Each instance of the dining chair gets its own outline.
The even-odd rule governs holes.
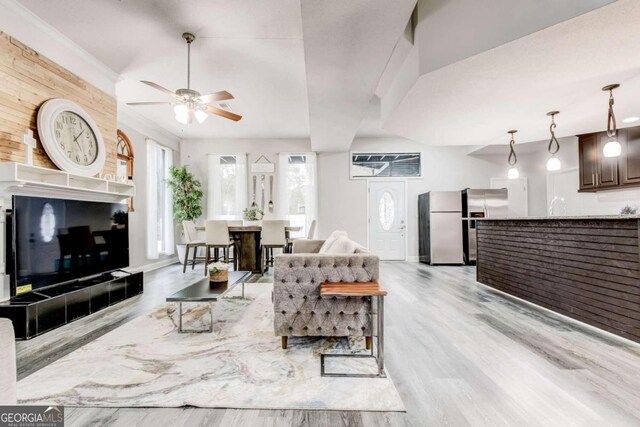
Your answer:
[[[279,248],[284,251],[288,244],[286,236],[286,232],[285,228],[289,225],[289,221],[283,220],[264,220],[262,224],[261,241],[262,250],[261,251],[262,256],[261,265],[261,273],[263,273],[268,265],[273,266],[273,250]]]
[[[317,225],[317,220],[313,219],[311,223],[306,237],[307,240],[313,240],[315,236],[315,233]],[[286,252],[291,254],[292,250],[293,241],[297,239],[300,239],[300,237],[295,237],[293,238],[287,238],[287,245]]]
[[[230,254],[230,261],[232,261],[233,262],[234,270],[238,270],[238,261],[236,241],[233,236],[231,238],[234,243],[232,247],[231,246],[232,254],[231,256]],[[242,227],[243,225],[243,221],[241,220],[227,220],[227,226],[230,227]]]
[[[182,221],[183,230],[186,242],[186,246],[183,267],[183,273],[187,272],[186,271],[186,267],[189,259],[189,250],[193,247],[193,256],[191,262],[193,271],[196,261],[205,260],[204,256],[199,258],[198,259],[197,254],[199,248],[206,248],[205,240],[198,239],[196,227],[194,222],[189,220]]]
[[[214,249],[213,261],[215,262],[219,260],[219,249],[222,249],[224,262],[229,263],[229,249],[233,244],[230,238],[227,221],[223,220],[207,220],[205,223],[205,244],[206,242],[205,265],[204,271],[205,277],[208,273],[208,266],[211,260],[211,249]]]

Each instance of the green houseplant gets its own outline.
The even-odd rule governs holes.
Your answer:
[[[176,167],[172,166],[169,172],[170,176],[166,183],[172,192],[173,202],[173,217],[177,221],[182,233],[182,222],[186,220],[190,221],[194,221],[202,215],[202,207],[201,203],[203,195],[201,187],[201,183],[192,173],[188,171],[186,166]],[[177,250],[179,259],[183,264],[186,248],[186,244],[177,244]]]

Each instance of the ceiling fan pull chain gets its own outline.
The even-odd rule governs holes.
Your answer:
[[[608,113],[607,132],[608,137],[614,137],[617,132],[616,120],[615,115],[613,110],[614,100],[612,93],[612,90],[610,90],[609,107]]]

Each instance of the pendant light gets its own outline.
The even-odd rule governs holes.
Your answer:
[[[619,87],[619,84],[611,84],[602,88],[603,91],[609,91],[609,103],[607,125],[607,134],[609,138],[603,149],[603,155],[608,158],[620,156],[622,150],[621,146],[616,137],[617,131],[616,121],[613,109],[614,102],[613,93],[612,95],[613,90]]]
[[[508,162],[511,167],[508,172],[508,179],[517,179],[519,176],[519,172],[516,166],[517,161],[517,157],[514,148],[515,144],[514,135],[518,130],[511,130],[507,132],[511,135],[510,146],[510,153],[508,158]]]
[[[555,115],[559,114],[559,111],[552,111],[546,114],[551,117],[551,121],[550,130],[551,137],[548,146],[548,150],[551,156],[547,162],[546,167],[548,171],[555,171],[560,170],[561,166],[560,158],[555,157],[560,148],[559,143],[555,135],[555,131],[556,125],[554,119]]]

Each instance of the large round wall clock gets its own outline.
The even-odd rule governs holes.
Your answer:
[[[75,103],[64,99],[52,99],[45,102],[38,112],[37,123],[40,139],[46,152],[54,164],[59,168],[70,173],[85,176],[95,176],[103,169],[106,157],[105,143],[95,122],[85,110]]]

